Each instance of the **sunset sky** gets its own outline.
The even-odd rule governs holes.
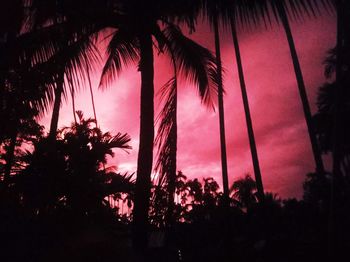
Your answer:
[[[314,163],[296,83],[288,46],[283,29],[275,26],[271,29],[261,29],[250,32],[240,31],[239,36],[250,106],[265,190],[275,192],[284,198],[302,196],[302,183],[307,173],[314,171]],[[183,81],[179,87],[178,112],[178,169],[190,178],[214,177],[221,185],[221,172],[218,113],[203,106],[194,87]],[[136,172],[139,130],[140,75],[135,66],[127,68],[108,90],[102,91],[97,89],[100,71],[93,76],[93,83],[98,121],[103,131],[128,133],[132,139],[132,149],[129,154],[122,151],[116,151],[115,158],[110,161],[110,165],[116,165],[120,171]],[[223,64],[225,69],[224,82],[226,93],[224,98],[226,119],[225,118],[228,158],[228,168],[230,183],[247,173],[253,173],[250,151],[232,41],[230,34],[223,32],[221,37]],[[321,18],[312,19],[292,24],[293,33],[311,105],[314,113],[317,88],[324,82],[322,62],[328,49],[335,45],[335,36],[336,22],[335,15],[324,14]],[[170,77],[172,72],[169,60],[163,56],[155,60],[155,85],[157,91]],[[93,116],[88,88],[77,93],[76,110],[82,110],[87,117]],[[213,51],[213,35],[205,25],[201,25],[192,38]],[[70,125],[73,119],[71,105],[69,101],[61,109],[59,127]],[[40,121],[48,128],[51,112]],[[161,109],[156,102],[157,113]]]

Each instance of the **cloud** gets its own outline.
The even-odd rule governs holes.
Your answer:
[[[282,27],[273,29],[239,33],[243,63],[253,123],[265,189],[276,192],[283,197],[302,197],[302,183],[306,173],[314,170],[314,165],[302,110],[287,42]],[[194,87],[181,80],[178,103],[178,169],[183,171],[188,178],[212,176],[221,183],[220,143],[218,113],[207,109],[202,105]],[[123,171],[136,172],[139,131],[140,76],[135,67],[129,67],[108,90],[101,92],[94,88],[98,119],[102,129],[117,132],[126,132],[131,135],[133,148],[129,154],[118,150],[114,159],[110,161],[111,165],[116,165]],[[225,71],[225,117],[228,163],[230,182],[248,172],[253,173],[244,114],[231,36],[226,33],[222,37],[222,54]],[[318,86],[323,82],[323,69],[322,62],[326,51],[335,44],[335,17],[325,17],[305,21],[301,24],[292,24],[295,41],[311,103],[313,110]],[[169,61],[165,58],[156,58],[155,63],[155,79],[156,91],[171,77],[172,71]],[[213,37],[206,26],[200,26],[193,38],[213,51]],[[87,116],[92,116],[89,94],[87,90],[80,93],[77,99],[77,109],[83,110]],[[67,124],[73,120],[69,102],[61,109],[60,125]],[[99,80],[96,74],[93,80],[95,88]],[[48,126],[50,117],[48,116],[42,120]],[[156,106],[158,113],[160,108]]]

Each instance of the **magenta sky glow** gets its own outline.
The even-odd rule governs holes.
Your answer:
[[[240,43],[249,99],[265,190],[275,192],[284,198],[302,196],[302,183],[306,173],[315,170],[298,92],[286,39],[282,28],[275,27],[272,29],[240,33]],[[221,172],[218,113],[202,106],[195,89],[188,83],[182,82],[179,88],[178,113],[178,170],[182,170],[189,178],[213,177],[221,184]],[[93,78],[98,120],[103,131],[118,132],[126,132],[132,136],[132,149],[128,155],[122,151],[117,151],[114,159],[110,159],[110,165],[116,165],[120,171],[135,172],[138,148],[140,77],[135,67],[130,67],[124,71],[111,87],[105,91],[97,90],[99,71]],[[228,157],[228,168],[230,183],[247,173],[253,172],[244,115],[231,37],[226,33],[222,33],[222,54],[225,71],[225,98],[226,130]],[[317,89],[324,81],[322,63],[326,51],[335,45],[335,16],[325,15],[321,18],[291,24],[312,108],[314,112]],[[170,77],[172,72],[167,58],[161,57],[155,60],[155,83],[157,91]],[[85,116],[93,117],[88,88],[78,93],[76,108],[84,111]],[[193,36],[193,38],[213,51],[213,36],[206,26],[201,26]],[[71,105],[69,100],[61,109],[59,127],[68,126],[73,119]],[[40,121],[48,128],[50,113]],[[160,107],[156,105],[156,110],[159,111]]]

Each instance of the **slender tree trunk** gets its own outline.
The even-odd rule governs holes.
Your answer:
[[[231,18],[232,39],[233,38],[234,45],[237,65],[240,83],[242,97],[244,108],[246,120],[248,134],[249,140],[252,159],[255,177],[257,188],[258,198],[261,203],[264,199],[264,191],[262,179],[259,162],[255,139],[253,128],[250,111],[248,98],[246,88],[240,51],[235,22]]]
[[[221,60],[220,41],[219,29],[217,13],[216,13],[213,20],[215,43],[216,63],[217,67],[218,79],[218,101],[219,115],[220,135],[221,157],[222,170],[223,184],[223,220],[224,226],[222,227],[223,233],[224,249],[223,256],[225,257],[225,261],[229,258],[230,254],[229,248],[230,246],[230,236],[231,228],[229,208],[230,203],[229,192],[228,172],[227,165],[227,161],[226,146],[224,114],[223,89],[222,64]]]
[[[53,109],[50,126],[49,137],[53,139],[56,137],[56,134],[58,127],[59,114],[61,103],[61,99],[63,91],[64,83],[64,75],[63,71],[61,72],[60,72],[57,78],[56,82],[55,97]]]
[[[86,64],[85,62],[86,71],[89,85],[89,87],[91,100],[92,106],[94,117],[96,128],[98,127],[97,118],[96,110],[95,106],[94,97],[92,86],[90,74],[90,69],[87,61],[87,57],[85,54],[84,56]]]
[[[285,8],[282,3],[282,1],[275,1],[279,16],[283,25],[287,38],[289,45],[291,55],[293,62],[294,69],[296,77],[299,93],[301,99],[308,131],[313,153],[314,159],[316,166],[316,171],[321,174],[324,174],[324,167],[320,149],[316,137],[316,135],[312,121],[312,117],[305,86],[301,69],[297,53],[290,26],[286,12]]]
[[[216,59],[218,78],[218,101],[219,113],[220,135],[221,156],[223,187],[225,202],[227,202],[229,197],[228,175],[227,164],[226,144],[225,131],[224,113],[223,94],[223,87],[222,70],[222,66],[221,57],[219,32],[218,19],[216,14],[213,21],[214,30],[215,44]]]
[[[152,38],[151,34],[146,33],[139,36],[141,58],[140,62],[141,80],[141,104],[140,127],[140,134],[138,158],[137,174],[135,191],[134,214],[134,228],[133,243],[135,250],[142,251],[146,249],[148,244],[148,217],[151,183],[151,176],[153,156],[154,128],[154,62],[152,44]]]

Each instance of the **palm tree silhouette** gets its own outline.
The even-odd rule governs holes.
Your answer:
[[[312,117],[302,72],[296,49],[292,33],[290,26],[288,15],[288,1],[273,0],[271,3],[273,9],[278,18],[282,23],[288,42],[294,69],[298,87],[299,93],[303,107],[304,115],[307,126],[309,136],[313,153],[314,160],[316,165],[316,171],[322,174],[325,172],[322,158],[315,132],[314,127],[312,123]],[[292,2],[290,7],[292,15],[296,16],[300,15],[306,11],[307,15],[310,9],[313,13],[316,6],[317,8],[319,4],[315,1],[309,2],[307,4],[302,1],[293,3]],[[322,1],[322,4],[326,4],[330,1]]]
[[[347,186],[342,185],[348,185],[347,176],[349,169],[349,154],[347,136],[347,131],[349,127],[347,121],[344,121],[349,112],[348,105],[349,95],[347,86],[349,85],[350,80],[348,75],[350,42],[349,27],[349,10],[350,6],[348,1],[333,1],[336,7],[337,15],[337,41],[336,48],[331,51],[325,62],[326,63],[325,76],[329,79],[335,72],[335,81],[332,83],[327,83],[321,87],[318,97],[318,112],[315,116],[316,123],[318,124],[318,132],[325,150],[331,150],[333,159],[332,168],[333,177],[329,181],[330,185],[329,202],[328,227],[328,256],[333,258],[336,253],[335,243],[337,239],[337,233],[336,219],[339,215],[339,208],[336,208],[338,195],[345,195],[344,190]],[[325,176],[323,180],[327,182]],[[343,175],[345,173],[345,180]]]
[[[248,98],[247,94],[246,87],[243,70],[242,61],[240,53],[240,50],[238,38],[236,30],[236,25],[234,19],[231,19],[231,24],[232,36],[234,44],[236,59],[238,71],[240,82],[241,91],[245,114],[248,134],[249,141],[253,164],[255,177],[257,186],[257,192],[259,201],[263,201],[264,197],[264,189],[262,181],[261,173],[258,156],[254,133],[251,117]]]
[[[62,95],[64,92],[64,81],[65,83],[64,75],[65,77],[64,68],[64,62],[61,57],[59,57],[56,65],[58,68],[58,72],[54,76],[55,89],[54,94],[54,101],[51,119],[49,133],[49,137],[55,139],[57,131],[59,118],[59,113],[61,105]],[[63,22],[64,15],[62,12],[63,7],[62,2],[56,1],[54,5],[50,7],[54,10],[49,10],[54,13],[52,18],[56,25],[58,25]],[[65,34],[64,30],[60,30],[57,36],[58,40],[59,38],[58,45],[58,50],[64,49],[68,44],[67,39],[65,39]],[[43,20],[46,22],[40,15],[46,15],[45,11],[48,11],[45,6],[43,11],[41,6],[36,6],[36,4],[40,4],[40,2],[34,1],[33,3],[33,7],[38,7],[37,15],[36,16],[36,20]]]
[[[204,8],[207,8],[206,14],[213,25],[215,36],[216,49],[217,58],[220,57],[220,48],[218,28],[218,17],[219,15],[224,26],[230,25],[236,57],[241,90],[245,113],[248,133],[255,177],[257,182],[259,199],[262,201],[264,196],[264,192],[257,152],[255,140],[249,106],[243,71],[242,60],[240,54],[238,39],[236,29],[236,25],[238,21],[245,25],[252,21],[257,22],[259,12],[261,12],[258,8],[261,3],[259,2],[248,3],[239,1],[218,1],[214,4],[210,1],[204,1]],[[228,183],[227,179],[224,179],[224,195],[228,190]],[[223,116],[223,110],[220,110],[220,104],[222,99],[219,93],[219,114]],[[222,140],[225,140],[224,133],[224,129],[221,123],[221,133]],[[222,155],[225,156],[225,149],[223,143],[221,143]],[[227,168],[223,167],[223,175],[226,176]],[[226,162],[224,157],[223,162],[223,166],[227,166]],[[221,65],[221,61],[217,62]],[[223,123],[223,120],[219,121]],[[222,76],[221,81],[222,83]]]
[[[169,54],[173,56],[180,73],[198,85],[200,94],[204,102],[211,103],[210,96],[212,91],[208,87],[212,79],[214,68],[213,57],[211,53],[183,35],[180,29],[172,24],[172,20],[187,12],[185,3],[180,2],[179,6],[163,1],[154,1],[150,3],[139,1],[120,1],[119,5],[115,7],[121,15],[121,22],[115,26],[116,30],[112,34],[108,46],[108,58],[103,69],[100,86],[104,86],[114,79],[117,73],[121,70],[123,63],[128,64],[134,62],[139,62],[139,70],[141,74],[141,100],[140,133],[134,211],[134,244],[136,248],[144,249],[147,245],[147,221],[149,205],[151,182],[150,176],[152,169],[153,153],[154,131],[154,70],[153,37],[156,41],[157,47],[160,52]],[[164,22],[164,29],[160,29],[159,22]]]
[[[204,16],[206,16],[209,21],[211,27],[214,32],[215,51],[216,59],[217,74],[218,90],[218,101],[219,119],[220,141],[221,161],[222,173],[222,177],[224,197],[225,201],[223,203],[228,204],[229,194],[228,176],[227,163],[226,140],[225,133],[224,103],[223,98],[224,92],[222,70],[223,71],[222,65],[220,45],[219,22],[221,8],[220,3],[212,1],[203,1],[202,5]]]
[[[159,172],[158,185],[162,185],[166,184],[168,193],[168,208],[166,218],[167,225],[171,226],[175,222],[174,219],[175,204],[174,199],[176,188],[176,181],[177,177],[176,172],[177,138],[177,104],[178,74],[178,67],[173,51],[171,54],[171,59],[173,63],[174,76],[161,88],[159,92],[162,100],[165,100],[164,105],[158,117],[160,121],[158,132],[155,140],[155,144],[158,145],[158,156],[154,170]],[[197,57],[192,54],[194,60],[199,60],[201,55],[199,52]],[[214,76],[215,72],[208,68],[208,72]],[[213,104],[209,101],[205,101],[209,107]]]
[[[20,171],[16,177],[15,184],[16,188],[23,194],[23,204],[34,212],[37,208],[38,213],[56,212],[57,208],[70,209],[75,215],[83,217],[88,216],[92,217],[98,214],[109,208],[104,198],[108,196],[119,192],[124,193],[131,193],[134,188],[132,176],[127,174],[122,175],[114,172],[111,168],[103,168],[107,162],[107,155],[114,156],[112,149],[117,148],[124,150],[132,149],[129,145],[130,137],[126,134],[119,133],[114,136],[109,133],[104,133],[98,128],[93,128],[94,119],[84,119],[82,111],[77,111],[77,122],[68,127],[59,130],[59,139],[55,140],[55,151],[51,153],[53,147],[51,138],[47,137],[42,137],[35,144],[35,150],[31,153],[28,151],[24,158],[27,163],[26,168]]]
[[[198,85],[200,94],[206,103],[210,103],[210,91],[207,87],[214,74],[209,75],[208,68],[214,68],[213,58],[210,52],[183,36],[179,28],[171,25],[174,19],[193,23],[183,15],[188,13],[186,0],[178,6],[171,3],[158,2],[150,6],[139,1],[125,1],[111,2],[107,1],[102,4],[97,1],[93,1],[86,7],[79,6],[74,2],[63,2],[57,6],[55,1],[44,4],[39,0],[33,0],[32,5],[35,14],[32,22],[34,30],[23,37],[24,40],[37,40],[29,45],[32,49],[31,59],[38,71],[43,72],[47,78],[41,85],[45,87],[47,96],[39,102],[39,107],[47,109],[48,101],[54,97],[52,90],[56,90],[56,95],[51,132],[51,135],[56,128],[61,93],[60,88],[65,76],[80,72],[84,72],[87,62],[85,58],[89,57],[89,64],[93,59],[91,54],[94,49],[90,36],[108,27],[116,28],[109,46],[109,57],[104,68],[101,80],[101,86],[105,85],[121,68],[121,62],[139,62],[139,68],[141,75],[141,106],[140,147],[138,161],[138,175],[135,198],[135,228],[146,228],[149,196],[150,174],[152,166],[153,130],[153,51],[152,36],[158,41],[158,51],[174,54],[179,71]],[[166,27],[163,31],[157,23],[163,21]],[[74,15],[81,15],[82,21],[74,19]],[[62,47],[62,38],[70,45]],[[146,234],[141,232],[139,239],[146,238]],[[76,77],[75,81],[66,81],[76,83],[79,77]],[[149,10],[148,15],[143,10]],[[39,48],[34,44],[41,44]],[[64,18],[57,19],[58,15]]]
[[[238,37],[237,32],[237,24],[239,21],[243,21],[243,14],[239,11],[245,6],[239,6],[236,2],[231,17],[229,18],[231,29],[231,33],[233,41],[236,59],[241,91],[244,109],[247,127],[249,141],[255,177],[257,189],[257,194],[259,201],[263,201],[264,197],[264,190],[261,173],[258,156],[253,127],[250,111],[248,98],[245,81],[242,62]],[[250,16],[250,20],[257,20],[260,18],[253,15],[257,11],[257,7],[253,6],[248,9],[248,15]],[[241,15],[241,17],[238,16]]]
[[[235,181],[232,185],[230,189],[230,194],[231,192],[232,197],[239,201],[242,207],[248,209],[252,207],[256,202],[256,194],[255,192],[257,188],[256,183],[251,177],[248,173],[244,178],[241,178]]]
[[[29,3],[28,9],[32,11],[27,16],[27,31],[20,37],[23,44],[21,47],[29,58],[39,74],[38,79],[37,88],[42,88],[46,95],[45,99],[39,102],[40,111],[47,111],[49,103],[54,100],[49,133],[51,138],[55,138],[58,125],[60,107],[62,103],[62,96],[66,97],[67,89],[69,89],[72,97],[74,108],[74,94],[76,89],[84,82],[88,80],[90,85],[90,73],[99,59],[99,54],[97,49],[93,43],[97,40],[93,38],[102,27],[95,21],[99,14],[92,16],[91,11],[96,4],[94,1],[84,6],[79,6],[78,2],[48,1],[44,3],[40,0],[34,0]],[[75,18],[81,16],[83,17],[78,20]],[[75,119],[75,108],[73,114]]]

